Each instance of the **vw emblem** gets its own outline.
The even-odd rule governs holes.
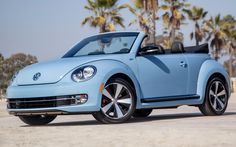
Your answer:
[[[33,80],[35,81],[38,80],[41,75],[41,73],[39,72],[37,73],[33,76]]]

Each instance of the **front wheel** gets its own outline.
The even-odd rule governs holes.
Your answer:
[[[205,99],[203,104],[199,106],[200,111],[205,115],[210,116],[218,115],[222,115],[225,111],[227,107],[228,101],[228,90],[225,82],[224,82],[219,78],[214,78],[209,81],[207,86],[206,91]]]
[[[45,115],[37,115],[35,116],[19,116],[20,119],[25,123],[29,125],[45,125],[53,121],[56,117],[56,115],[51,116]]]
[[[136,104],[135,101],[135,96],[133,88],[128,82],[123,79],[119,78],[109,80],[103,90],[102,94],[102,98],[101,107],[100,111],[93,114],[94,118],[99,121],[103,123],[121,123],[126,121],[131,118],[132,115],[135,109]]]

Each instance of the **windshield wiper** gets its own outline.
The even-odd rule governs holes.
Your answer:
[[[97,52],[93,52],[87,54],[89,55],[96,55],[105,54],[105,52],[99,51]]]

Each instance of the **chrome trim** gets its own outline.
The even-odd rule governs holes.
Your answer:
[[[70,106],[79,104],[77,98],[76,100],[76,95],[72,95],[70,96],[64,96],[46,97],[25,98],[9,99],[7,101],[7,108],[10,109],[24,109],[41,108],[50,108],[62,106]],[[28,106],[29,105],[31,106]]]
[[[160,102],[175,101],[187,100],[191,100],[200,99],[200,96],[198,95],[179,95],[177,96],[173,96],[161,97],[149,98],[145,98],[141,99],[141,103],[145,103]]]
[[[11,115],[20,116],[24,116],[39,115],[58,115],[69,114],[67,112],[59,111],[55,111],[49,112],[51,111],[45,112],[18,112],[10,111],[9,114]]]
[[[27,103],[32,103],[43,102],[56,101],[70,100],[76,100],[74,101],[78,100],[74,97],[70,98],[62,98],[58,97],[54,99],[44,100],[37,100],[25,101],[15,100],[16,102]],[[15,102],[7,101],[9,103],[13,103]]]

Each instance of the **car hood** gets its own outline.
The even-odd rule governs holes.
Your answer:
[[[63,58],[56,60],[45,62],[35,64],[28,66],[20,71],[17,76],[16,79],[16,84],[19,85],[27,85],[46,84],[55,83],[59,81],[69,72],[75,68],[83,64],[94,61],[103,59],[105,57],[103,56],[86,56],[82,57],[64,58]],[[40,73],[40,76],[36,79],[32,78],[38,73]]]

